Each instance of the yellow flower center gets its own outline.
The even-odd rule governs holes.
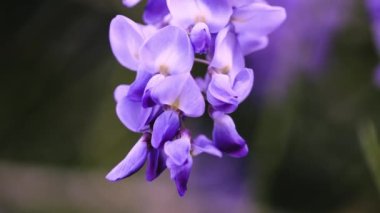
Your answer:
[[[227,65],[223,67],[219,70],[220,72],[220,73],[224,74],[228,74],[230,70],[230,66],[228,65]]]
[[[169,75],[169,67],[165,65],[160,65],[159,68],[160,75],[161,74],[165,76]]]
[[[202,15],[198,15],[197,17],[196,15],[195,22],[197,23],[201,22],[206,23],[206,18]]]

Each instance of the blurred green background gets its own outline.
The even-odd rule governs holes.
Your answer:
[[[123,8],[120,0],[69,0],[63,1],[31,0],[20,3],[8,1],[3,3],[1,25],[0,95],[1,99],[0,114],[0,212],[380,212],[380,146],[379,142],[380,120],[380,89],[373,84],[373,69],[379,61],[373,42],[368,15],[363,1],[355,1],[351,10],[335,10],[337,16],[349,16],[348,20],[332,35],[328,57],[324,65],[316,70],[319,74],[310,76],[308,70],[299,70],[287,87],[286,95],[279,97],[266,91],[268,81],[260,81],[265,75],[265,70],[256,69],[257,58],[247,57],[248,63],[256,71],[255,86],[251,97],[244,102],[232,116],[241,135],[246,138],[250,148],[249,157],[241,159],[201,157],[195,161],[188,192],[184,198],[178,198],[174,185],[169,179],[167,172],[153,183],[146,183],[142,173],[116,184],[106,183],[104,176],[129,150],[138,137],[126,129],[119,121],[114,110],[113,90],[119,84],[132,82],[135,74],[119,66],[110,49],[108,39],[108,27],[111,20],[116,14],[124,14],[139,22],[144,4],[132,9]],[[211,121],[205,118],[188,124],[194,128],[211,130]],[[264,50],[261,54],[268,64],[274,63]],[[291,54],[293,48],[289,45],[286,50]]]

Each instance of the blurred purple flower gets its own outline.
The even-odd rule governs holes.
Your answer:
[[[375,42],[378,52],[379,56],[380,54],[380,1],[376,0],[367,0],[367,7],[371,17],[372,30],[373,30]]]
[[[300,73],[313,78],[319,76],[328,59],[332,40],[337,32],[344,27],[350,15],[350,10],[353,4],[354,0],[322,0],[314,1],[292,0],[272,0],[270,2],[284,7],[287,11],[288,16],[286,21],[282,27],[271,36],[271,44],[264,50],[250,56],[247,63],[249,67],[254,67],[258,81],[256,85],[256,93],[279,99],[286,96],[287,89]],[[271,63],[266,62],[269,57],[271,59]]]
[[[367,0],[367,7],[369,12],[371,16],[371,21],[372,29],[374,37],[375,44],[377,48],[377,52],[379,57],[380,57],[380,1],[376,0]],[[374,79],[375,85],[377,85],[380,89],[380,63],[376,68],[374,74]]]

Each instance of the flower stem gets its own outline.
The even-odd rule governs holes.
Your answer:
[[[194,58],[194,61],[200,63],[207,65],[209,65],[209,62],[206,60],[198,58]]]

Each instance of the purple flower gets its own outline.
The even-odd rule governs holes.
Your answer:
[[[180,119],[179,115],[176,111],[170,110],[168,110],[164,112],[159,116],[158,117],[154,123],[152,137],[152,146],[155,148],[159,148],[163,142],[170,140],[175,137],[180,128]]]
[[[189,151],[191,146],[189,137],[182,137],[179,139],[174,140],[166,143],[165,144],[164,150],[168,157],[166,163],[167,167],[170,171],[170,175],[176,184],[179,195],[182,196],[184,195],[187,189],[187,183],[189,178],[192,165],[193,161]]]
[[[238,4],[242,6],[236,7],[231,18],[231,22],[238,36],[237,37],[241,47],[244,55],[247,55],[255,51],[262,49],[266,47],[268,43],[267,35],[272,32],[281,25],[286,18],[286,13],[284,8],[276,6],[272,6],[268,4],[264,1],[256,0],[249,4],[242,3]]]
[[[256,94],[261,94],[266,97],[274,98],[274,100],[280,101],[286,96],[289,87],[300,74],[304,75],[312,79],[317,79],[323,72],[330,57],[331,43],[335,37],[334,35],[344,28],[349,19],[352,14],[351,10],[356,0],[336,0],[332,1],[328,0],[309,1],[289,0],[271,0],[272,3],[286,8],[287,14],[287,18],[282,27],[275,31],[271,36],[270,41],[270,45],[263,51],[256,52],[248,57],[245,63],[255,68],[255,76],[260,79],[255,86]]]
[[[148,0],[146,5],[145,8],[143,16],[144,22],[148,24],[159,24],[165,20],[165,18],[169,13],[166,3],[166,0]],[[139,3],[142,0],[123,0],[123,4],[128,7],[132,7]]]
[[[139,65],[140,59],[139,50],[147,38],[155,32],[155,28],[148,26],[144,26],[136,23],[124,16],[118,15],[111,22],[109,34],[111,46],[113,52],[118,61],[125,67],[131,70],[137,70]]]
[[[378,52],[379,56],[380,54],[380,2],[377,0],[367,0],[367,4],[368,10],[371,16],[372,28],[374,35],[375,42]]]
[[[232,12],[232,8],[226,0],[185,0],[167,0],[168,7],[171,15],[172,15],[172,20],[171,24],[178,26],[184,29],[188,29],[200,22],[204,23],[208,26],[210,33],[216,33],[227,25],[230,19]]]
[[[218,149],[215,146],[212,140],[209,140],[206,136],[202,135],[199,135],[199,136],[195,138],[192,144],[192,149],[191,147],[192,153],[190,153],[194,156],[196,156],[202,153],[205,153],[216,156],[221,158],[222,156],[222,152]]]
[[[199,154],[204,152],[221,158],[221,152],[215,148],[211,142],[198,137],[192,145],[191,139],[187,131],[184,131],[179,139],[178,139],[165,143],[164,150],[168,157],[166,163],[167,167],[170,171],[171,178],[173,179],[177,187],[178,192],[180,196],[183,196],[187,190],[187,184],[190,174],[193,162],[192,155],[190,154]]]
[[[244,157],[248,152],[248,147],[245,141],[238,133],[231,117],[226,114],[235,111],[240,103],[248,96],[253,86],[253,70],[245,67],[244,55],[265,47],[268,42],[267,35],[280,25],[285,18],[285,11],[279,7],[273,7],[260,0],[148,0],[144,13],[144,21],[150,25],[140,25],[123,16],[117,16],[112,20],[110,30],[110,39],[112,50],[116,58],[123,66],[136,72],[136,77],[132,85],[121,85],[115,90],[116,112],[122,123],[130,130],[144,134],[127,155],[107,176],[108,180],[115,181],[128,177],[136,172],[147,162],[146,179],[152,181],[168,168],[180,196],[185,194],[195,156],[204,152],[221,158],[223,152],[232,157]],[[209,113],[214,122],[213,141],[202,135],[192,138],[183,121],[188,117],[199,117],[204,114],[206,106],[204,95],[209,103]],[[194,61],[209,65],[203,76],[197,77],[196,81],[191,73]],[[129,7],[136,5],[140,0],[123,0],[124,4]]]
[[[124,159],[114,168],[107,174],[106,178],[111,181],[116,181],[130,176],[139,170],[144,164],[148,154],[148,145],[146,141],[146,137],[142,136],[140,139],[133,147]]]
[[[149,181],[151,181],[158,177],[166,168],[165,162],[166,158],[163,154],[162,150],[158,149],[153,149],[150,145],[150,134],[144,134],[133,147],[123,160],[116,165],[107,175],[106,178],[111,181],[117,181],[128,177],[132,175],[142,168],[142,167],[147,160],[146,179]]]
[[[193,28],[191,29],[190,33],[190,37],[192,44],[194,48],[195,53],[208,53],[209,47],[210,49],[211,38],[211,34],[210,34],[208,26],[204,23],[202,22],[198,22],[200,23],[195,24]]]
[[[239,135],[237,131],[234,123],[231,117],[223,113],[219,112],[213,112],[212,115],[214,122],[213,135],[213,139],[217,148],[221,151],[233,157],[237,157],[238,158],[246,156],[248,153],[248,147],[244,139]]]
[[[169,11],[166,2],[166,0],[148,0],[146,7],[145,5],[145,10],[143,15],[143,19],[145,23],[150,24],[162,24],[163,21],[164,23],[166,16],[170,15],[169,14]]]
[[[214,56],[210,64],[211,71],[212,69],[211,78],[207,91],[207,100],[212,105],[215,110],[222,111],[228,113],[233,112],[238,106],[249,94],[253,85],[253,70],[244,67],[244,58],[240,46],[234,33],[228,27],[220,31],[216,38],[215,51]]]
[[[148,181],[152,181],[160,175],[166,168],[166,156],[161,148],[159,149],[157,149],[151,148],[149,152],[148,153],[147,159],[146,176],[146,180]]]
[[[147,40],[140,50],[140,55],[143,60],[140,62],[140,66],[139,71],[147,72],[153,74],[161,74],[165,76],[169,75],[173,75],[183,73],[189,73],[193,65],[194,57],[194,53],[189,37],[185,31],[177,27],[172,26],[168,26],[163,28],[158,31],[152,36]]]
[[[116,112],[119,118],[124,125],[129,129],[134,132],[143,132],[149,128],[149,124],[156,116],[159,111],[158,107],[143,108],[141,102],[137,101],[130,100],[127,95],[130,88],[130,86],[126,85],[121,85],[116,88],[114,93],[115,99],[117,103],[116,108]]]
[[[238,106],[249,94],[253,85],[253,70],[246,68],[241,70],[233,81],[231,79],[228,75],[222,74],[213,74],[212,79],[209,85],[207,92],[207,98],[208,102],[212,105],[215,110],[221,111],[227,113],[231,113],[236,110]]]
[[[231,27],[226,27],[219,32],[215,40],[215,48],[214,53],[212,59],[210,63],[210,68],[218,73],[226,74],[233,78],[237,75],[238,71],[245,67],[244,56],[242,52],[241,47],[237,40],[236,35],[232,30]]]
[[[158,80],[162,80],[167,76],[172,76],[185,73],[189,73],[192,67],[194,58],[194,52],[190,40],[185,31],[173,26],[168,26],[159,30],[147,40],[141,48],[139,52],[140,57],[144,59],[139,64],[139,68],[136,79],[132,85],[129,94],[132,97],[141,97],[144,101],[144,106],[152,105],[150,97],[150,91],[144,91],[152,89],[156,85]],[[142,97],[145,93],[149,97]]]
[[[380,58],[380,2],[376,0],[367,0],[367,6],[370,14],[372,18],[372,29],[374,37],[375,44],[377,48],[377,51]],[[376,86],[380,87],[380,63],[376,68],[374,74],[374,81]]]
[[[152,98],[155,102],[159,104],[168,106],[173,109],[181,111],[185,116],[192,117],[198,117],[202,116],[205,110],[205,104],[204,99],[198,86],[193,78],[190,74],[184,74],[169,76],[163,79],[156,87],[152,88],[150,94]]]
[[[139,3],[141,0],[123,0],[123,4],[128,7],[132,7]]]

